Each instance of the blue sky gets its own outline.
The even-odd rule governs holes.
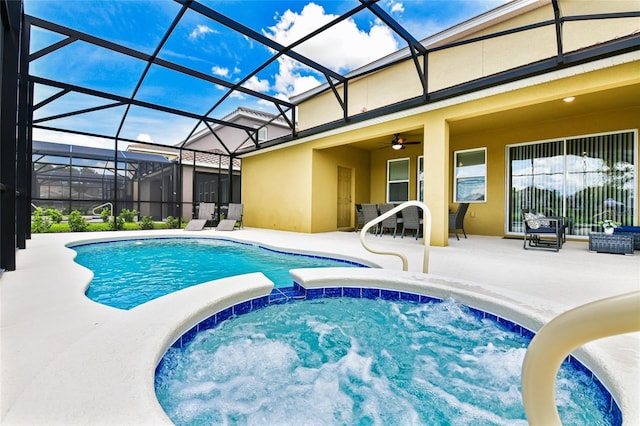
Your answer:
[[[180,4],[170,0],[24,0],[25,13],[149,54],[153,52],[180,9]],[[182,18],[159,54],[160,58],[233,83],[239,82],[274,54],[267,47],[189,10]],[[284,45],[289,45],[314,29],[358,5],[358,1],[291,0],[287,1],[252,0],[248,1],[231,0],[215,1],[201,0],[202,4]],[[31,63],[30,74],[130,97],[144,70],[145,63],[82,43],[76,42]],[[402,41],[368,11],[364,11],[323,35],[300,45],[294,50],[331,69],[344,73],[405,47]],[[380,0],[379,5],[417,38],[421,39],[503,4],[505,0]],[[199,114],[207,112],[226,91],[223,87],[199,81],[159,66],[152,66],[135,98]],[[246,88],[284,100],[325,82],[324,77],[285,56],[243,83]],[[181,141],[195,125],[196,121],[138,107],[132,107],[122,127],[120,137],[173,145]],[[116,107],[45,123],[113,136],[119,127],[125,107]],[[84,95],[68,94],[36,111],[35,118],[50,116],[81,108],[103,105],[105,101]],[[224,101],[210,116],[220,119],[240,106],[273,112],[273,106],[254,96],[235,94]],[[35,129],[34,139],[99,146],[101,141],[84,136],[59,134]],[[59,40],[60,36],[39,29],[32,32],[32,53]],[[39,85],[35,89],[36,103],[59,90]]]

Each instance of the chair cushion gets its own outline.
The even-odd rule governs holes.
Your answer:
[[[541,225],[540,221],[537,214],[526,212],[528,213],[524,213],[524,218],[528,225],[530,229],[538,229]]]

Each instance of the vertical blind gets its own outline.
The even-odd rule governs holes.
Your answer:
[[[600,222],[607,219],[613,220],[623,225],[634,225],[634,201],[637,197],[636,190],[636,132],[630,132],[596,135],[512,146],[508,148],[509,174],[508,181],[510,186],[508,205],[510,220],[508,226],[508,232],[522,232],[521,209],[533,209],[543,214],[566,216],[569,235],[587,235],[592,231],[600,231]]]

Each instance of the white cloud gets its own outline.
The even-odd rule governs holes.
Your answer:
[[[215,75],[221,76],[224,77],[228,77],[229,75],[229,69],[224,67],[214,66],[213,66],[211,70],[211,72]]]
[[[140,133],[136,138],[137,141],[144,142],[153,142],[153,141],[150,134],[146,133]]]
[[[194,40],[201,38],[203,38],[207,34],[216,34],[219,32],[205,25],[197,25],[195,29],[193,29],[191,33],[189,35],[189,39]]]
[[[400,14],[404,12],[404,7],[403,3],[399,2],[391,1],[387,4],[389,4],[389,8],[390,12],[396,14]]]
[[[374,61],[397,50],[398,46],[391,30],[378,22],[373,22],[368,30],[361,30],[353,19],[348,19],[296,47],[295,51],[337,72],[346,72]],[[280,20],[274,25],[263,31],[264,34],[284,46],[288,46],[316,29],[337,18],[337,15],[327,14],[322,6],[310,2],[298,13],[288,10],[276,18]],[[279,70],[275,78],[274,88],[277,92],[277,97],[286,99],[293,95],[301,93],[322,84],[324,80],[308,68],[287,56],[278,59]]]
[[[371,62],[397,50],[398,46],[391,30],[384,25],[376,22],[372,24],[368,31],[359,29],[353,19],[347,19],[299,46],[294,50],[336,71],[348,71]],[[267,30],[263,30],[264,34],[281,44],[287,46],[300,39],[314,30],[338,17],[337,15],[326,14],[323,7],[309,2],[299,14],[288,10],[282,14],[278,23]]]
[[[270,85],[269,81],[265,79],[261,80],[257,76],[253,76],[243,84],[243,87],[259,92],[264,93],[270,91]]]

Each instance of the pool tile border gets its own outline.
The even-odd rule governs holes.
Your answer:
[[[181,348],[187,345],[194,339],[198,332],[214,328],[222,322],[232,317],[244,314],[271,305],[289,303],[297,301],[327,298],[349,297],[354,298],[380,299],[392,301],[411,301],[417,303],[439,303],[444,299],[414,293],[378,288],[356,287],[323,287],[307,289],[295,281],[293,287],[276,288],[268,295],[242,302],[218,312],[197,324],[186,332],[171,345],[172,348]],[[610,413],[615,426],[622,425],[622,412],[615,400],[607,388],[589,368],[571,354],[565,360],[571,367],[583,372],[589,376],[593,382],[608,399]],[[534,332],[521,325],[497,315],[464,305],[472,314],[480,319],[487,319],[495,322],[508,330],[520,335],[524,338],[530,340],[535,336]],[[156,368],[156,375],[162,364],[163,357]]]

